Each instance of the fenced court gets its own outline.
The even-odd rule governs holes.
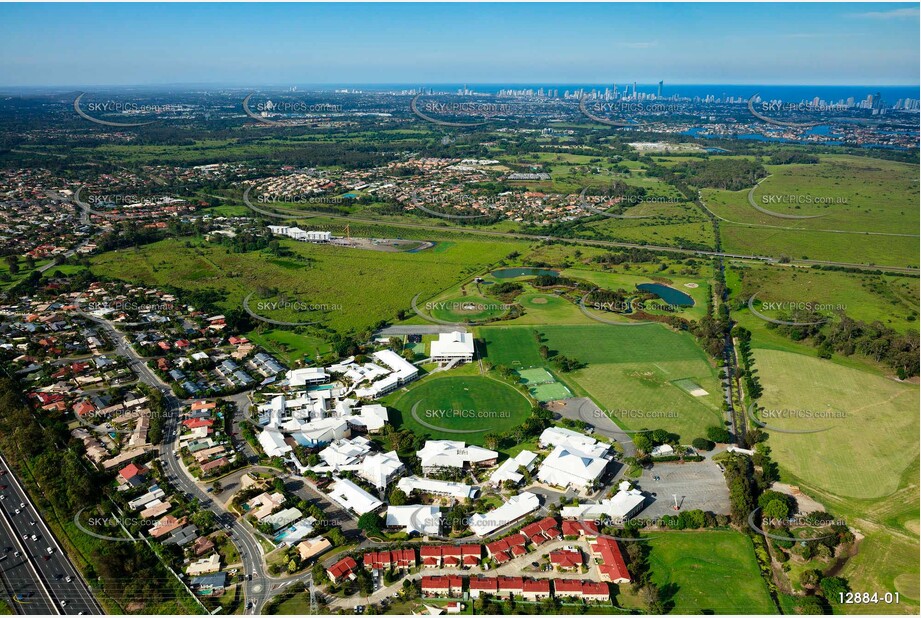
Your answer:
[[[540,367],[534,367],[530,368],[517,370],[519,377],[521,383],[527,386],[529,392],[534,399],[543,402],[569,398],[573,396],[567,387],[556,381],[552,374],[545,369]]]

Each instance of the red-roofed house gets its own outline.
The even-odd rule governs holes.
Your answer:
[[[556,568],[564,570],[574,570],[580,568],[584,563],[581,552],[577,550],[560,550],[551,552],[549,556],[551,564]]]
[[[83,417],[89,414],[92,414],[96,409],[95,405],[91,401],[85,400],[76,404],[73,409],[75,414],[79,417]]]
[[[352,557],[347,556],[334,564],[327,569],[327,573],[332,581],[336,584],[346,578],[354,578],[353,572],[358,566],[356,561]]]
[[[133,463],[131,463],[120,470],[118,474],[126,483],[132,483],[132,479],[139,478],[143,482],[143,477],[148,471],[143,465],[139,466]]]
[[[425,576],[422,578],[421,591],[424,596],[453,597],[461,595],[463,586],[462,578],[457,575],[448,575],[444,576]]]
[[[597,537],[599,534],[599,530],[595,521],[589,521],[565,520],[562,523],[562,536],[569,537],[583,536],[588,537]]]
[[[187,419],[181,423],[190,429],[194,429],[200,427],[211,427],[214,421],[211,419]]]
[[[498,577],[498,596],[507,598],[513,595],[521,596],[523,585],[523,578],[519,577]]]
[[[557,579],[553,581],[554,592],[556,597],[572,597],[581,598],[582,594],[582,582],[574,579]]]
[[[596,582],[584,581],[582,584],[582,598],[587,601],[596,602],[609,602],[611,599],[611,594],[608,585],[602,582]]]
[[[600,558],[603,563],[598,566],[602,581],[606,581],[614,583],[628,583],[631,581],[630,576],[616,540],[609,537],[599,537],[594,543],[590,544],[592,551],[596,558]]]
[[[424,546],[420,548],[420,558],[423,567],[434,568],[439,568],[442,564],[441,557],[442,559],[442,551],[440,546]]]
[[[546,579],[532,580],[528,579],[523,581],[521,596],[525,599],[532,601],[535,601],[549,597],[551,593],[550,590],[550,580]]]
[[[477,566],[480,562],[482,555],[482,546],[475,544],[467,544],[460,547],[461,551],[462,567],[467,568]]]
[[[498,591],[498,580],[493,577],[470,577],[469,582],[469,596],[474,599],[478,598],[482,594],[489,594],[495,596]]]

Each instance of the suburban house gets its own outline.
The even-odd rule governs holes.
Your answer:
[[[337,583],[347,578],[352,579],[354,578],[354,572],[358,567],[357,563],[352,557],[347,556],[329,567],[327,573],[333,583]]]

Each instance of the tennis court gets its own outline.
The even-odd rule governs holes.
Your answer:
[[[534,385],[555,382],[554,378],[546,369],[537,366],[536,368],[522,369],[517,370],[521,383],[528,385]]]
[[[520,369],[517,371],[521,383],[527,386],[529,392],[533,398],[541,402],[551,401],[569,398],[573,396],[569,389],[562,384],[556,381],[553,375],[544,368],[536,367],[537,368]]]

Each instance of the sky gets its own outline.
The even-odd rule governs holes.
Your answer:
[[[86,86],[207,84],[243,87],[292,84],[564,84],[609,83],[614,80],[682,84],[918,85],[919,79],[919,5],[891,3],[478,4],[355,4],[0,4],[0,86]]]

